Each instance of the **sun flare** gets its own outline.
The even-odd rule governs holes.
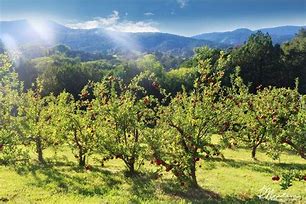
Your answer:
[[[45,42],[47,43],[51,43],[54,42],[54,33],[53,29],[51,25],[48,21],[45,21],[40,19],[32,18],[33,19],[28,19],[28,23],[29,23],[31,28],[29,29],[33,29],[33,30],[39,37],[41,39]]]

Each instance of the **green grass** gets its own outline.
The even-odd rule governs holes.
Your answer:
[[[271,177],[285,170],[296,169],[300,170],[306,174],[306,165],[305,160],[301,159],[297,156],[288,154],[283,154],[280,161],[273,161],[262,152],[258,152],[258,156],[259,161],[253,161],[250,157],[250,150],[238,149],[234,150],[228,149],[223,151],[225,159],[213,158],[204,161],[200,161],[197,173],[199,183],[202,188],[201,190],[191,190],[185,189],[178,185],[175,179],[170,173],[162,172],[163,176],[154,180],[155,171],[159,169],[151,165],[147,161],[141,170],[145,172],[136,177],[124,177],[124,164],[119,160],[112,160],[107,162],[103,168],[93,160],[89,162],[94,166],[93,171],[87,171],[77,168],[77,164],[69,150],[59,151],[55,158],[53,151],[49,150],[44,152],[49,161],[49,166],[42,167],[34,164],[30,165],[8,166],[0,166],[0,202],[17,203],[214,203],[218,202],[223,203],[254,203],[271,202],[267,196],[265,200],[259,200],[258,195],[263,193],[264,189],[269,192],[270,198],[288,203],[294,201],[297,203],[306,203],[306,181],[294,181],[293,186],[286,190],[281,190],[278,182],[272,182]]]

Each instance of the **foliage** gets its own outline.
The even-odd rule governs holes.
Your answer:
[[[22,102],[18,109],[18,119],[20,139],[22,143],[26,146],[28,146],[34,143],[35,150],[37,154],[39,162],[43,164],[45,160],[43,156],[43,150],[50,146],[55,144],[56,139],[56,135],[52,123],[52,119],[57,113],[53,111],[55,104],[55,98],[53,95],[42,97],[42,90],[41,81],[37,81],[37,87],[33,90],[29,90],[25,93],[22,94]]]
[[[288,70],[287,74],[289,78],[291,84],[289,85],[294,86],[294,80],[299,77],[300,84],[299,91],[302,93],[306,93],[306,84],[305,86],[306,78],[306,65],[305,67],[306,61],[306,30],[302,29],[296,36],[293,40],[282,45],[282,49],[284,53],[282,57],[283,60],[286,68]]]
[[[284,144],[288,145],[297,153],[303,158],[306,159],[306,142],[305,138],[306,128],[305,123],[306,125],[306,111],[305,107],[306,102],[305,100],[305,96],[300,96],[296,89],[295,91],[287,94],[283,100],[285,103],[290,104],[291,102],[291,106],[284,106],[286,109],[287,115],[283,118],[287,119],[286,125],[281,127],[282,133],[274,143],[275,144]]]
[[[92,105],[88,98],[89,94],[86,86],[80,95],[80,100],[75,101],[72,95],[68,93],[64,92],[60,94],[57,98],[57,112],[61,114],[55,116],[54,119],[57,124],[56,127],[58,135],[61,141],[65,141],[73,152],[74,156],[78,161],[80,167],[84,167],[88,162],[89,157],[93,154],[96,147],[96,143],[97,139],[96,136],[95,115],[92,111]]]
[[[296,180],[300,180],[298,181],[305,180],[306,180],[305,177],[306,179],[305,175],[303,175],[301,171],[293,170],[288,170],[290,171],[286,171],[282,172],[281,178],[282,177],[280,184],[282,190],[285,190],[292,186],[293,181]]]
[[[252,34],[246,44],[239,48],[235,49],[231,52],[232,60],[232,65],[241,67],[241,75],[244,80],[248,82],[252,82],[252,90],[254,91],[256,87],[260,85],[267,86],[271,85],[274,86],[288,86],[287,82],[286,73],[283,66],[280,61],[280,57],[282,52],[279,45],[274,45],[271,38],[268,34],[264,34],[259,31],[255,34]]]
[[[17,162],[27,158],[27,156],[23,150],[18,146],[20,143],[18,135],[17,128],[17,114],[16,109],[20,104],[20,93],[22,89],[22,85],[18,81],[16,72],[13,71],[11,62],[8,56],[0,54],[0,59],[0,163],[6,163]]]
[[[156,101],[153,96],[148,96],[143,88],[141,88],[138,84],[145,75],[140,75],[132,80],[130,84],[126,85],[119,79],[111,76],[100,83],[94,85],[94,92],[93,109],[96,114],[97,119],[96,119],[98,130],[98,138],[99,150],[103,153],[107,154],[108,156],[104,158],[104,161],[110,158],[117,158],[123,160],[130,174],[134,174],[137,169],[135,165],[141,165],[147,152],[147,147],[144,136],[147,128],[154,127],[155,110],[154,105]]]
[[[191,90],[193,86],[193,83],[198,74],[196,70],[192,68],[181,68],[177,69],[174,69],[166,73],[166,82],[164,86],[165,86],[166,90],[170,92],[175,95],[177,92],[182,91],[182,87],[183,85],[186,90]]]
[[[216,68],[212,67],[209,60],[199,61],[198,71],[201,76],[194,81],[194,90],[189,94],[184,90],[176,95],[171,101],[169,105],[161,107],[159,111],[160,119],[157,130],[153,130],[148,139],[152,149],[155,163],[166,167],[166,171],[172,171],[174,174],[183,185],[197,186],[196,171],[197,163],[200,159],[212,153],[219,154],[219,150],[218,146],[212,144],[211,140],[211,136],[217,132],[218,124],[220,120],[221,112],[222,94],[221,79],[224,73],[224,65],[226,58],[221,57]]]

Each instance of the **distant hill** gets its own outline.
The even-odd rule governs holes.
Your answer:
[[[213,42],[217,42],[232,45],[232,46],[239,45],[243,44],[248,38],[251,34],[256,32],[260,30],[264,33],[268,33],[270,34],[272,38],[274,43],[278,43],[280,44],[287,41],[291,40],[295,35],[302,28],[306,28],[306,26],[282,26],[278,27],[270,28],[265,28],[257,30],[251,30],[244,28],[226,32],[220,32],[206,33],[193,36],[193,38],[197,39],[208,40]]]
[[[90,52],[98,52],[110,54],[115,53],[129,53],[160,52],[184,56],[193,54],[193,48],[206,45],[215,48],[225,48],[242,44],[246,41],[251,34],[258,30],[253,31],[245,28],[227,32],[218,32],[201,34],[191,37],[187,37],[165,33],[134,33],[114,32],[101,29],[72,29],[60,24],[51,21],[35,24],[26,20],[20,20],[16,21],[0,21],[0,38],[4,45],[10,49],[15,49],[19,47],[28,47],[22,50],[27,50],[33,45],[41,47],[52,47],[59,44],[64,44],[75,50]],[[282,43],[293,38],[296,33],[303,27],[300,26],[284,26],[280,27],[259,29],[265,33],[269,33],[275,43]],[[35,52],[35,48],[31,48],[31,52]]]
[[[25,20],[20,20],[16,21],[0,21],[0,37],[3,41],[3,38],[10,38],[14,39],[15,43],[18,44],[41,43],[47,44],[52,40],[47,38],[50,37],[50,32],[54,33],[54,35],[59,35],[64,33],[69,32],[70,29],[66,27],[56,23],[49,21],[44,22],[43,25],[37,25],[37,27],[34,27],[29,21]],[[42,35],[43,33],[41,32],[46,32]],[[45,28],[45,31],[42,30]]]
[[[19,46],[35,45],[52,46],[59,44],[64,44],[72,48],[70,49],[92,52],[105,52],[109,53],[126,52],[153,52],[157,51],[162,52],[179,55],[189,55],[193,53],[193,48],[206,45],[211,47],[222,48],[228,46],[221,43],[212,42],[208,40],[203,40],[164,33],[130,33],[112,32],[101,29],[72,29],[51,21],[45,22],[41,25],[34,25],[30,22],[26,20],[20,20],[18,21],[0,21],[0,37],[4,44],[9,44],[14,47]]]

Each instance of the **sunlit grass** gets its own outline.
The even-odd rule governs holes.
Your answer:
[[[278,174],[282,171],[292,169],[298,169],[302,171],[306,174],[306,166],[305,161],[294,155],[284,154],[281,158],[281,162],[272,160],[263,152],[258,152],[259,161],[253,161],[250,156],[250,151],[243,149],[238,149],[234,150],[228,149],[224,151],[225,159],[213,158],[199,162],[197,174],[200,185],[205,190],[201,191],[189,191],[182,188],[170,174],[172,173],[162,172],[163,176],[155,180],[155,171],[159,169],[146,161],[141,170],[148,173],[141,174],[137,177],[124,177],[124,164],[119,160],[115,159],[105,163],[104,167],[92,159],[89,163],[93,165],[93,171],[86,171],[77,167],[77,162],[70,151],[63,147],[54,157],[54,150],[45,150],[45,154],[48,159],[50,166],[43,167],[35,165],[11,167],[0,166],[0,202],[21,203],[179,203],[196,202],[201,203],[210,201],[227,203],[231,202],[235,203],[248,201],[252,203],[262,203],[257,197],[261,192],[261,188],[270,188],[275,195],[284,195],[302,198],[305,200],[298,200],[301,203],[305,202],[306,192],[306,182],[302,181],[295,181],[292,187],[286,190],[281,190],[278,182],[274,182],[270,179],[273,175]]]

